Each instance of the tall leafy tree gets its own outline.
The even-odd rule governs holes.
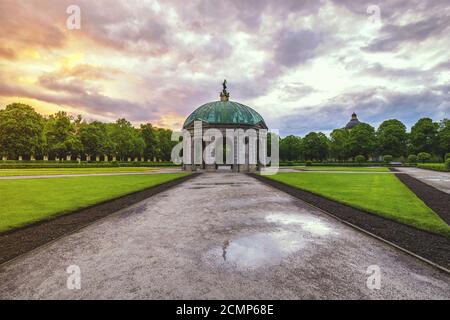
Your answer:
[[[0,110],[0,152],[10,157],[25,156],[34,155],[41,152],[43,138],[42,136],[43,124],[44,122],[42,116],[37,113],[32,107],[24,104],[16,103],[6,106],[5,110]]]
[[[106,124],[102,123],[98,121],[93,122],[88,124],[81,125],[80,130],[80,140],[82,144],[84,153],[92,156],[103,155],[109,155],[113,153],[113,144],[108,133]]]
[[[438,137],[438,142],[439,152],[442,157],[446,156],[444,155],[450,152],[450,119],[444,119],[440,121],[437,135]]]
[[[135,130],[129,121],[125,119],[118,119],[114,124],[110,126],[110,135],[111,139],[115,146],[115,151],[120,160],[125,160],[129,157],[133,156],[135,152],[134,151]]]
[[[305,159],[310,160],[323,160],[327,158],[329,150],[329,141],[325,134],[321,133],[311,132],[304,137],[302,141],[303,151]]]
[[[336,159],[339,160],[343,160],[348,159],[350,154],[349,149],[348,143],[349,139],[349,131],[345,129],[334,129],[330,135],[330,155]]]
[[[156,133],[156,135],[158,143],[157,153],[157,157],[165,161],[169,161],[171,157],[171,152],[172,148],[176,145],[176,141],[171,141],[172,131],[168,129],[157,128]]]
[[[299,137],[292,135],[290,135],[280,140],[279,145],[280,158],[283,160],[287,161],[291,161],[300,160],[302,157],[302,139]]]
[[[361,123],[356,126],[350,131],[349,136],[348,145],[350,156],[354,157],[358,155],[363,155],[367,159],[373,154],[376,149],[376,142],[375,129],[370,125],[365,123]]]
[[[434,122],[429,118],[421,118],[415,123],[411,129],[410,140],[412,152],[417,153],[422,152],[426,152],[431,154],[436,152],[438,148],[438,138],[437,134],[438,132],[439,124]]]
[[[81,117],[74,118],[70,116],[65,112],[60,111],[55,114],[50,116],[47,121],[44,129],[46,141],[46,150],[53,156],[57,156],[61,159],[70,155],[80,155],[82,151],[82,145],[77,130],[81,121]]]
[[[379,154],[386,155],[391,155],[397,157],[406,155],[407,151],[407,138],[406,127],[401,121],[394,119],[383,121],[379,127],[376,133]]]
[[[133,128],[133,132],[132,139],[133,147],[131,155],[134,157],[142,157],[144,154],[145,146],[145,142],[140,133],[138,129]]]
[[[157,155],[156,156],[156,152],[158,141],[158,136],[157,138],[156,128],[151,125],[153,124],[148,123],[146,124],[142,124],[140,128],[142,137],[145,143],[144,155],[148,158],[153,160]]]

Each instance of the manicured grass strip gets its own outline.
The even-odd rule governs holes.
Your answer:
[[[158,169],[160,168],[140,167],[108,167],[106,168],[55,168],[33,169],[0,169],[0,176],[24,176],[47,175],[74,174],[85,174],[108,173],[116,173],[139,172],[146,172]]]
[[[279,173],[268,178],[302,189],[306,190],[325,197],[351,206],[360,209],[386,217],[399,222],[404,223],[425,230],[445,235],[450,236],[450,226],[445,223],[439,216],[428,207],[411,191],[393,175],[383,174],[364,174],[352,173],[346,174],[330,173],[324,174],[312,172],[300,172],[290,173]]]
[[[297,166],[292,168],[295,168],[310,171],[343,171],[374,172],[389,172],[389,169],[385,167],[343,167],[323,166],[319,166],[315,167],[309,166]]]
[[[57,215],[73,211],[144,189],[188,175],[187,173],[160,173],[162,174],[117,176],[106,176],[76,177],[45,179],[15,180],[0,180],[0,231],[4,231],[33,222]]]

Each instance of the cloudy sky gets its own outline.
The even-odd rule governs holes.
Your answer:
[[[227,78],[231,99],[251,106],[264,117],[269,127],[280,129],[282,134],[304,134],[310,131],[326,131],[345,125],[354,110],[361,120],[376,126],[384,119],[397,118],[409,126],[419,118],[426,116],[438,120],[450,116],[450,4],[448,0],[411,1],[293,0],[189,0],[123,0],[0,0],[0,109],[12,102],[26,102],[45,115],[61,110],[90,119],[109,121],[124,117],[136,124],[147,122],[178,130],[187,116],[201,104],[218,99],[223,79]],[[81,29],[67,29],[67,7],[77,4],[81,10]]]

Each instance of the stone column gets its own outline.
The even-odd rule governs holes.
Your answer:
[[[215,160],[213,156],[212,155],[211,149],[208,147],[213,146],[211,145],[215,143],[215,141],[205,141],[204,144],[204,150],[202,147],[203,162],[204,160],[205,167],[204,167],[207,172],[214,172],[215,170]],[[207,137],[207,140],[211,140],[212,139],[211,137]],[[207,150],[209,149],[209,151],[209,152],[205,154],[206,149]],[[217,150],[214,150],[214,156],[216,151]],[[203,147],[203,142],[202,145]]]
[[[258,156],[258,170],[260,171],[264,171],[266,167],[267,159],[267,133],[262,133],[259,129],[258,132],[258,138],[261,138],[261,142],[260,140],[258,140],[258,150],[257,148]],[[260,157],[260,155],[261,154],[264,156]]]
[[[245,143],[245,159],[244,172],[248,172],[249,170],[249,143],[250,145],[249,139],[250,139],[249,137],[247,143]]]
[[[247,172],[248,170],[248,143],[246,143],[246,139],[245,135],[246,134],[241,132],[238,138],[238,151],[239,155],[238,158],[239,168],[239,172]],[[241,136],[243,133],[244,137]],[[241,150],[242,148],[242,152],[241,154]]]
[[[194,163],[195,152],[194,145],[194,137],[192,134],[191,141],[191,151],[190,149],[191,155],[191,163],[189,165],[190,167],[190,171],[196,171],[196,165]]]
[[[234,148],[234,168],[236,168],[232,171],[236,172],[239,172],[240,168],[239,157],[239,137],[238,137],[235,132],[234,143],[235,143]]]
[[[194,152],[192,159],[192,163],[195,167],[196,168],[202,169],[204,161],[203,160],[203,130],[202,123],[199,121],[195,121],[194,124],[193,139],[192,143]]]
[[[258,135],[256,131],[255,130],[249,135],[248,152],[248,172],[256,172],[257,168],[258,150]]]
[[[204,158],[203,160],[205,163],[205,170],[208,172],[212,172],[216,171],[215,161],[212,161],[212,157],[213,158],[211,154],[207,154]],[[213,141],[206,141],[205,143],[205,147],[204,151],[202,148],[202,152],[204,152],[208,146],[215,142]],[[216,150],[213,151],[216,152]],[[207,163],[208,161],[209,163],[209,164]],[[214,163],[211,163],[212,162]]]

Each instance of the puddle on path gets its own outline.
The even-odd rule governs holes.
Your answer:
[[[216,247],[210,250],[206,256],[206,260],[223,267],[227,267],[236,268],[242,270],[251,269],[278,264],[290,254],[299,250],[305,246],[308,241],[295,232],[282,230],[268,233],[260,233],[230,241],[225,241],[222,247]]]
[[[280,264],[284,259],[293,254],[299,252],[316,239],[338,234],[321,219],[315,217],[299,214],[273,213],[265,216],[265,220],[268,224],[276,224],[277,228],[272,231],[255,233],[255,234],[225,241],[222,246],[217,246],[208,251],[204,257],[204,261],[208,264],[225,268],[244,270],[250,270],[258,268]]]

